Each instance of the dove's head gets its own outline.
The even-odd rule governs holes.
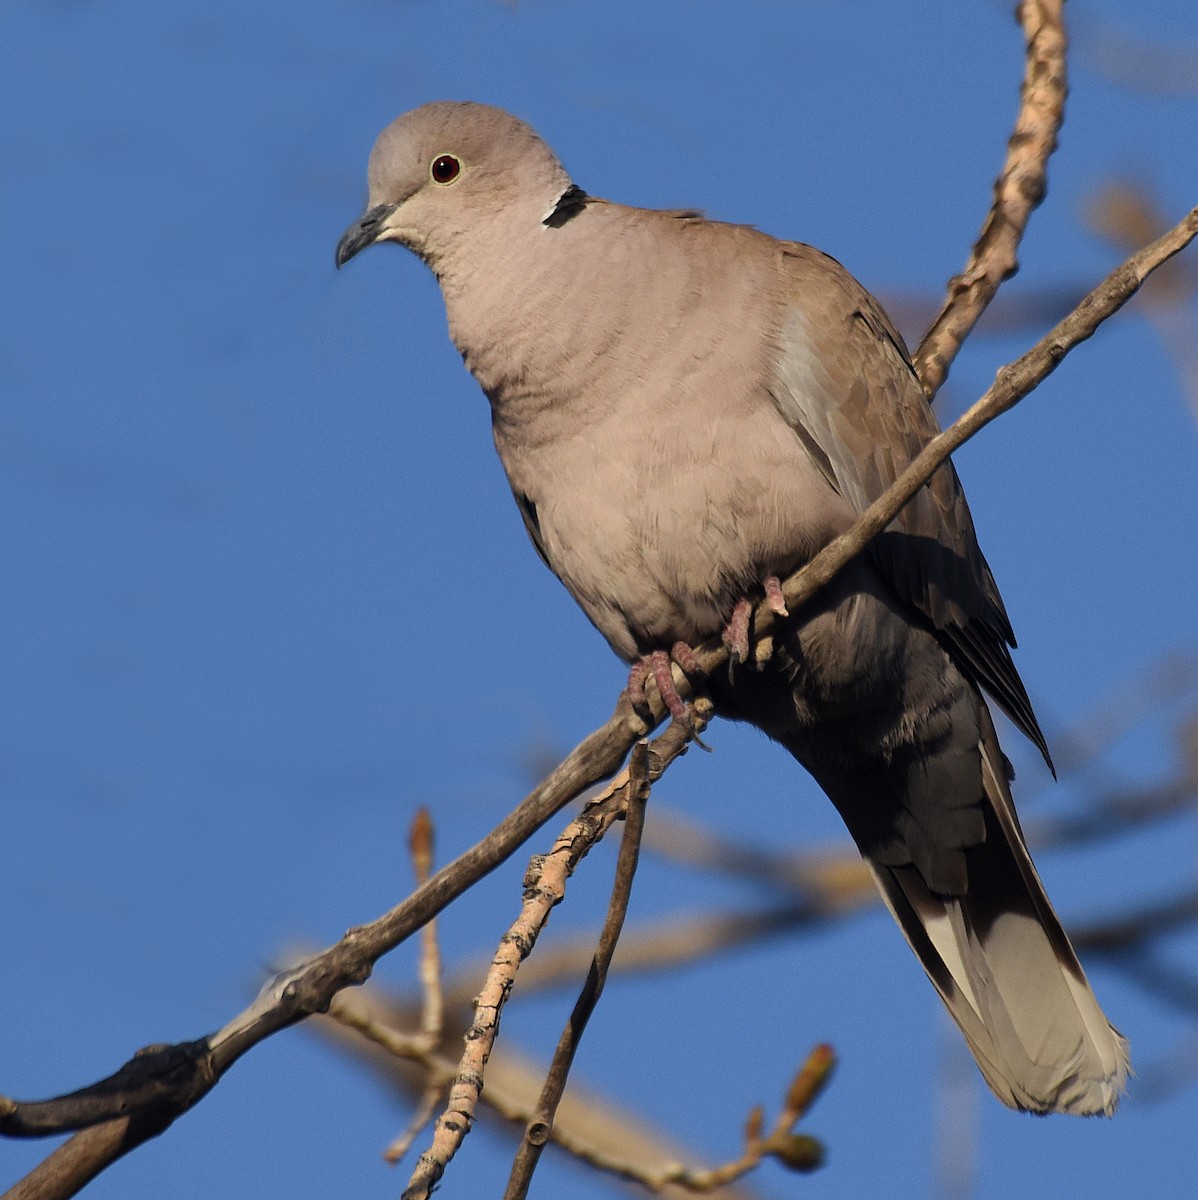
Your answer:
[[[382,131],[370,156],[368,171],[369,193],[366,211],[346,232],[337,247],[336,262],[339,267],[368,245],[386,240],[402,243],[433,265],[474,237],[503,237],[521,220],[535,225],[545,218],[571,186],[569,177],[555,155],[528,125],[502,110],[472,102],[434,102],[404,114]]]

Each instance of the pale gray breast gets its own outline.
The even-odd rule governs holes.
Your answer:
[[[846,524],[851,514],[778,410],[770,393],[777,357],[770,271],[774,243],[752,231],[682,222],[649,213],[659,223],[653,260],[646,259],[645,225],[613,241],[589,270],[575,268],[565,301],[529,320],[526,311],[505,342],[520,369],[480,377],[492,397],[497,446],[537,547],[609,642],[625,658],[679,638],[694,640],[717,631],[736,600],[769,574],[788,571]],[[609,207],[608,219],[629,212]]]

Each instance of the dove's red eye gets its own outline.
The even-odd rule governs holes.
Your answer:
[[[461,163],[457,158],[451,155],[440,155],[432,162],[430,170],[431,178],[439,184],[447,184],[453,182],[461,172]]]

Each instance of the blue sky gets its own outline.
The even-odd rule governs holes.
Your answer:
[[[449,344],[435,283],[416,259],[385,247],[334,273],[333,247],[364,198],[365,159],[378,129],[399,112],[435,97],[500,103],[534,123],[589,192],[651,206],[696,206],[828,249],[877,292],[937,295],[976,237],[1014,111],[1022,43],[1003,3],[562,3],[440,2],[8,0],[0,11],[0,364],[6,395],[1,456],[5,718],[3,726],[0,1092],[29,1099],[104,1076],[143,1043],[191,1039],[220,1025],[246,1001],[264,964],[297,941],[326,943],[407,891],[406,826],[418,804],[432,807],[444,859],[480,837],[528,786],[522,756],[541,741],[567,748],[608,715],[624,671],[529,548],[490,444],[486,404]],[[1175,373],[1146,322],[1128,313],[1081,350],[1037,393],[957,456],[979,529],[1021,640],[1018,663],[1051,737],[1173,647],[1193,646],[1198,437]],[[579,1073],[717,1156],[733,1154],[748,1106],[773,1102],[810,1044],[832,1040],[844,1065],[809,1125],[829,1143],[829,1168],[808,1180],[763,1172],[769,1195],[926,1197],[933,1186],[934,1066],[946,1039],[938,1003],[889,920],[876,913],[815,936],[749,948],[716,965],[612,985],[580,1055]],[[403,1181],[377,1155],[406,1115],[357,1070],[296,1029],[255,1050],[194,1113],[94,1184],[92,1196],[397,1195]],[[1111,173],[1146,175],[1174,220],[1198,199],[1197,100],[1122,91],[1079,62],[1047,204],[1034,218],[1012,292],[1092,283],[1117,257],[1078,225],[1078,206]],[[979,1087],[976,1197],[1129,1194],[1182,1195],[1194,1179],[1195,1086],[1163,1103],[1129,1102],[1114,1122],[1033,1121],[1003,1111]],[[834,812],[795,765],[751,731],[718,727],[714,755],[691,755],[653,797],[733,837],[798,847],[845,840]],[[1042,870],[1064,917],[1093,918],[1185,885],[1194,870],[1193,823],[1179,822],[1100,851],[1046,858]],[[1173,1052],[1194,1024],[1096,962],[1092,981],[1144,1065]],[[646,859],[630,919],[769,898]],[[451,956],[488,953],[517,904],[522,857],[444,921]],[[1128,17],[1110,0],[1070,6],[1078,23],[1117,18],[1138,35],[1198,44],[1198,14],[1184,0],[1145,0]],[[1095,789],[1164,776],[1172,760],[1166,720],[1127,736],[1084,782]],[[1029,340],[1026,334],[972,342],[954,370],[945,406],[956,412]],[[503,1141],[482,1131],[453,1166],[445,1195],[496,1195],[506,1174]],[[1008,730],[1029,814],[1073,811],[1091,792],[1067,781],[1054,789]],[[599,920],[611,852],[590,861],[553,925],[560,932]],[[514,1005],[506,1032],[547,1055],[570,999]],[[547,1159],[536,1194],[607,1195],[585,1176]],[[50,1146],[3,1143],[3,1181],[17,1179]],[[414,960],[400,951],[378,977],[406,984]],[[1180,962],[1198,949],[1192,934],[1167,947]]]

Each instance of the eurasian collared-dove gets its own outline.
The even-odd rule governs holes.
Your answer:
[[[492,404],[494,440],[533,544],[616,652],[631,665],[634,694],[650,670],[669,692],[669,655],[685,666],[686,646],[723,630],[736,658],[745,657],[744,598],[767,593],[780,608],[775,584],[853,522],[938,429],[898,333],[874,299],[835,261],[815,249],[685,211],[648,211],[584,194],[533,130],[504,111],[472,103],[433,103],[402,116],[382,133],[369,159],[369,206],[337,246],[338,266],[375,241],[394,240],[417,252],[440,280],[453,340]],[[1011,629],[953,467],[945,464],[880,537],[809,604],[783,622],[772,659],[707,681],[718,713],[757,724],[808,769],[836,805],[875,877],[884,899],[964,1035],[988,1084],[1007,1105],[1037,1112],[1112,1113],[1127,1078],[1127,1047],[1100,1009],[1028,855],[1010,795],[1008,768],[979,688],[984,688],[1047,757],[1045,742],[1008,652]]]

